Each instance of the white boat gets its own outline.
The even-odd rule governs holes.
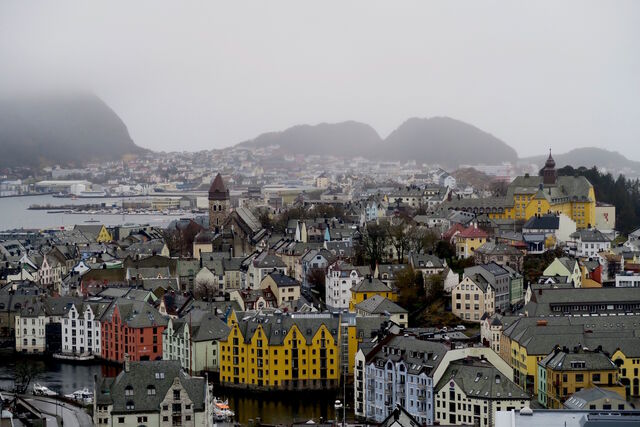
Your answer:
[[[87,353],[78,354],[54,353],[52,357],[59,360],[76,361],[81,362],[90,361],[94,359],[95,355]]]
[[[83,404],[86,405],[93,403],[93,393],[89,391],[86,387],[81,390],[78,390],[70,394],[65,395],[66,398],[70,399]]]
[[[56,396],[57,394],[56,392],[50,389],[49,388],[38,383],[33,384],[33,393],[34,395],[43,396]]]
[[[214,397],[213,404],[214,421],[224,421],[232,418],[236,415],[230,408],[228,404],[228,400],[223,401]]]

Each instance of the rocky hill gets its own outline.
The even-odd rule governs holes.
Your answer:
[[[297,154],[326,154],[330,153],[343,156],[361,156],[374,159],[401,160],[415,160],[420,163],[440,164],[454,169],[461,164],[471,164],[484,163],[493,164],[509,161],[515,162],[518,157],[514,149],[495,137],[469,124],[446,117],[425,118],[413,118],[408,120],[390,134],[386,139],[382,139],[370,125],[352,121],[333,124],[305,125],[292,127],[281,132],[272,132],[263,134],[252,140],[240,144],[244,146],[261,147],[278,145],[284,151]]]
[[[83,93],[67,94],[32,95],[5,97],[0,98],[0,145],[2,152],[0,159],[0,166],[26,165],[33,166],[41,166],[57,164],[66,165],[81,165],[91,161],[116,160],[128,154],[139,154],[147,151],[134,144],[124,123],[113,110],[95,95]]]

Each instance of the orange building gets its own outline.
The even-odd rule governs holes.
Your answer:
[[[156,360],[161,359],[163,354],[162,335],[168,320],[153,307],[146,302],[129,300],[115,300],[101,317],[101,337],[102,343],[101,350],[103,359],[116,362],[124,362],[124,354],[128,354],[131,361]]]

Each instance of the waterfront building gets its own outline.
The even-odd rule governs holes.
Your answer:
[[[153,360],[162,359],[162,334],[167,324],[167,319],[148,303],[134,300],[119,299],[112,302],[104,312],[101,318],[101,347],[103,359],[116,362],[123,362],[126,353],[132,361]]]
[[[125,360],[123,369],[117,377],[113,378],[104,377],[97,380],[94,386],[93,421],[97,427],[128,426],[153,426],[168,427],[172,426],[205,427],[212,425],[213,420],[212,405],[212,398],[206,379],[190,376],[182,369],[177,361],[157,361],[131,362]]]
[[[101,327],[99,319],[104,311],[110,304],[103,302],[90,303],[88,302],[82,302],[71,305],[67,314],[62,320],[62,354],[81,355],[87,354],[101,356]]]
[[[178,360],[182,368],[189,373],[217,372],[219,368],[219,340],[225,338],[229,331],[229,327],[213,313],[200,310],[194,310],[181,319],[169,319],[167,327],[163,332],[163,360]]]
[[[329,314],[308,315],[299,317],[293,315],[233,312],[227,320],[231,329],[226,339],[220,340],[220,381],[222,385],[262,390],[275,389],[299,390],[312,389],[329,389],[337,387],[341,378],[340,361],[340,319]]]

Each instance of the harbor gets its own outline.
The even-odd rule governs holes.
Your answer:
[[[246,425],[259,423],[273,425],[281,424],[304,423],[311,419],[317,423],[321,421],[334,420],[336,415],[335,403],[336,399],[342,399],[342,395],[336,392],[290,393],[285,392],[269,393],[260,393],[243,390],[221,388],[214,384],[212,391],[219,414],[229,414],[226,410],[233,412],[232,422]],[[15,386],[16,366],[24,363],[30,371],[37,372],[28,388],[28,393],[33,394],[35,384],[39,394],[45,397],[51,393],[72,400],[79,396],[83,399],[89,396],[80,396],[84,389],[93,390],[94,376],[116,376],[122,368],[98,360],[90,361],[80,364],[75,362],[50,358],[23,358],[11,351],[4,350],[0,353],[3,363],[0,367],[0,391],[7,392],[13,391]],[[348,404],[346,415],[348,420],[354,418]],[[338,415],[342,420],[342,411]]]

